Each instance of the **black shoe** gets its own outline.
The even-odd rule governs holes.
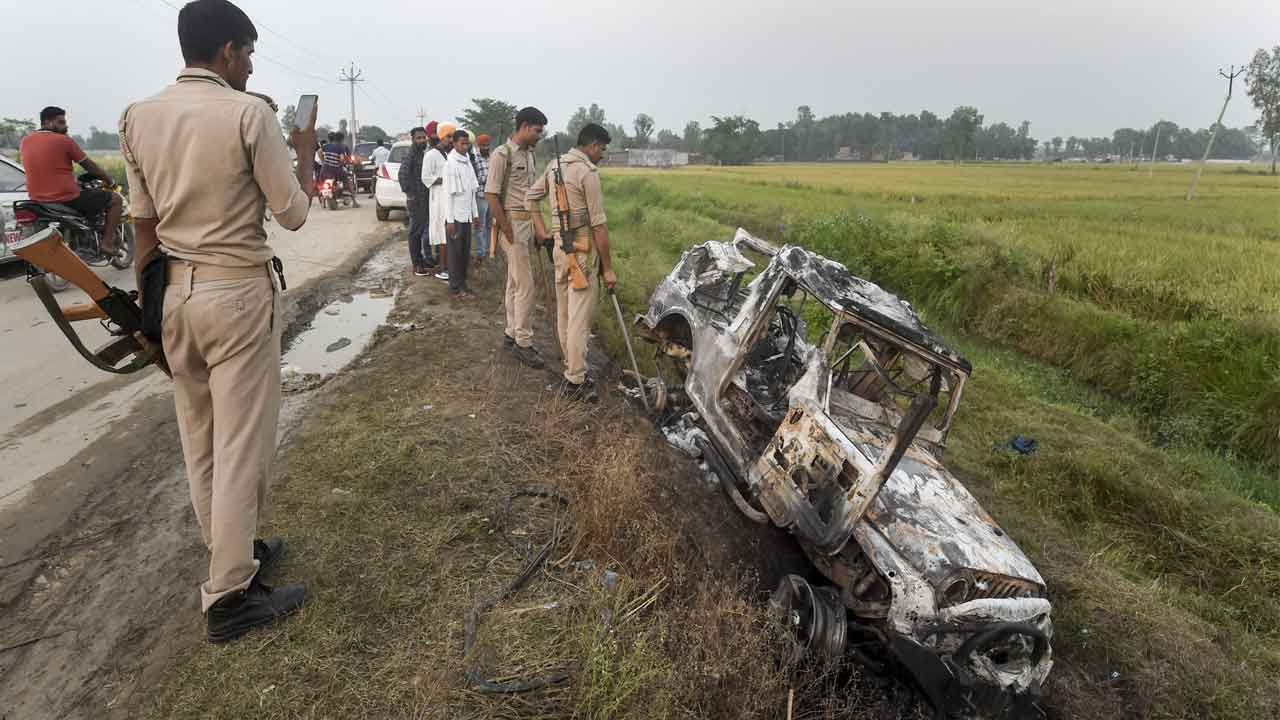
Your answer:
[[[545,367],[545,363],[538,352],[533,346],[525,347],[517,345],[513,345],[511,352],[521,362],[527,366],[534,369],[541,369]]]
[[[247,589],[223,597],[210,608],[207,614],[208,642],[216,644],[229,642],[242,636],[254,628],[271,624],[292,614],[302,607],[306,598],[305,585],[295,584],[274,588],[261,583],[255,577]]]
[[[255,539],[253,543],[253,558],[259,561],[259,573],[267,573],[277,567],[285,549],[285,543],[282,537],[275,536],[264,539]]]
[[[598,395],[593,384],[589,382],[578,384],[565,380],[562,385],[560,391],[560,396],[566,399],[590,403],[594,403],[598,402]]]
[[[505,350],[511,351],[515,347],[515,343],[514,339],[510,336],[504,334],[503,339],[503,346]]]

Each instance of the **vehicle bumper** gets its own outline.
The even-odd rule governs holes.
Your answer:
[[[398,181],[378,177],[375,190],[375,198],[378,205],[384,208],[393,209],[403,209],[407,208],[406,196],[400,188]]]

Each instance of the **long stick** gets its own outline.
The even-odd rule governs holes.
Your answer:
[[[647,413],[651,412],[647,398],[646,391],[642,375],[640,374],[629,335],[619,303],[614,290],[611,287],[608,292],[614,306],[616,314],[618,320],[640,392],[642,402]]]

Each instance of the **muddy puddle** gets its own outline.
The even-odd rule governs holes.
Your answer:
[[[365,349],[379,327],[384,324],[395,303],[395,297],[399,289],[399,270],[395,251],[401,249],[397,246],[378,252],[363,265],[352,280],[351,287],[319,310],[304,329],[290,343],[282,358],[282,372],[287,385],[291,378],[333,375],[346,367]]]

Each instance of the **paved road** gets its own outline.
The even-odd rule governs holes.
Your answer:
[[[0,667],[0,714],[13,718],[132,718],[142,701],[133,692],[147,685],[150,669],[164,667],[167,655],[190,642],[199,622],[196,588],[206,560],[190,506],[168,379],[153,369],[129,376],[111,376],[95,369],[78,356],[50,322],[20,273],[11,269],[0,273],[0,609]],[[317,206],[303,230],[293,234],[272,226],[269,241],[286,266],[285,316],[315,300],[308,289],[330,274],[343,278],[400,223],[377,223],[370,203],[359,210],[323,211]],[[281,428],[291,427],[305,407],[305,396],[289,396],[282,411]],[[106,272],[108,282],[131,288],[129,272]],[[77,302],[84,296],[70,289],[61,302]]]
[[[71,459],[110,424],[126,415],[140,402],[168,388],[162,374],[152,369],[130,376],[113,376],[93,368],[71,348],[27,285],[20,265],[11,265],[0,272],[0,469],[0,512],[16,507],[32,490],[37,479]],[[289,286],[296,287],[331,270],[352,248],[362,234],[377,227],[370,202],[356,210],[322,211],[317,204],[307,224],[297,233],[269,224],[270,243],[285,263]],[[127,289],[135,288],[132,270],[99,269],[108,283]],[[76,325],[91,350],[106,340],[109,335],[92,322]],[[58,297],[66,305],[86,298],[73,287]]]

